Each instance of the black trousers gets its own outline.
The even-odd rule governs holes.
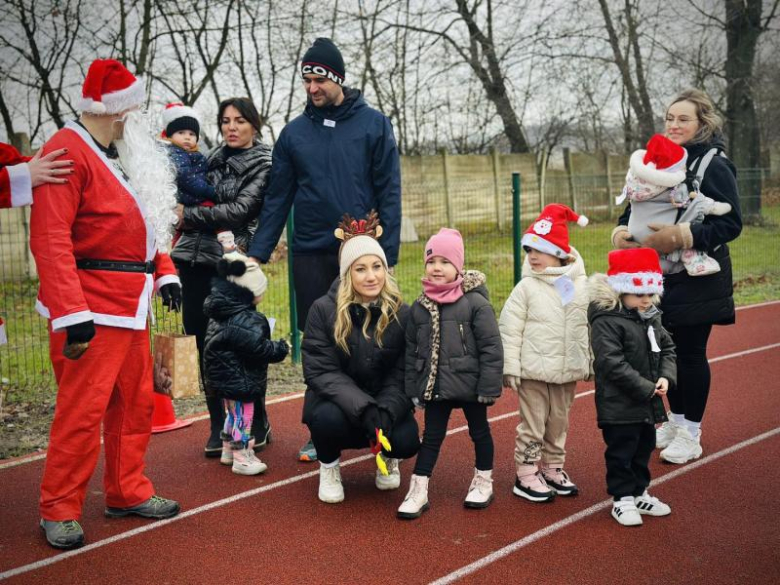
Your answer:
[[[327,293],[335,279],[339,277],[338,253],[324,253],[320,254],[293,255],[293,275],[296,300],[298,330],[304,331],[308,313],[314,301]]]
[[[311,420],[308,425],[318,458],[323,463],[331,463],[340,457],[342,450],[349,449],[361,449],[369,447],[369,441],[365,431],[362,427],[353,425],[338,405],[329,401],[323,401],[316,406],[311,416]],[[416,455],[420,447],[418,425],[411,412],[395,424],[388,437],[392,448],[391,452],[385,453],[389,458],[408,459]]]
[[[646,490],[650,483],[649,461],[656,444],[654,425],[646,423],[633,423],[635,424],[606,425],[601,429],[606,446],[605,456],[607,472],[606,476],[608,493],[616,500],[626,496],[639,496]]]
[[[204,301],[211,291],[211,279],[217,275],[216,268],[212,266],[183,264],[177,266],[178,271],[182,286],[182,319],[184,330],[186,334],[195,336],[201,369],[201,378],[205,370],[203,366],[203,356],[204,342],[208,320],[203,310]],[[214,394],[204,382],[203,386],[208,397]]]
[[[474,444],[475,450],[475,466],[479,471],[493,470],[494,446],[487,417],[487,405],[479,403],[451,401],[433,401],[426,404],[425,413],[425,425],[422,443],[415,465],[414,475],[431,476],[446,434],[450,414],[454,408],[462,408],[468,424],[469,434]]]
[[[701,422],[706,408],[711,382],[711,374],[706,352],[712,326],[707,325],[667,328],[676,346],[677,384],[675,388],[670,389],[667,395],[671,411],[676,414],[683,414],[687,420],[694,422]]]

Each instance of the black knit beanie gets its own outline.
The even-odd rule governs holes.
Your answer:
[[[343,59],[339,50],[336,46],[330,39],[321,37],[316,39],[312,46],[307,50],[303,57],[301,64],[301,74],[313,74],[328,78],[340,85],[344,85],[345,73],[345,69]]]
[[[194,132],[199,141],[200,127],[198,120],[192,117],[186,116],[182,116],[171,121],[165,128],[165,133],[167,137],[171,137],[175,132],[183,130],[190,130]]]

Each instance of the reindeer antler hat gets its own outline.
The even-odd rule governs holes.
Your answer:
[[[383,234],[383,229],[379,222],[377,211],[372,210],[365,219],[358,220],[345,213],[334,234],[342,242],[339,252],[340,275],[342,279],[355,261],[365,255],[375,255],[379,257],[387,269],[387,261],[385,253],[377,239]]]

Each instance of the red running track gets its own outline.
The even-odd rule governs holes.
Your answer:
[[[473,449],[461,416],[454,417],[430,486],[431,510],[418,521],[398,521],[394,514],[406,490],[412,462],[404,462],[402,490],[380,493],[373,486],[374,463],[362,452],[346,452],[342,458],[346,501],[333,507],[317,501],[317,465],[299,463],[293,458],[306,433],[300,422],[301,399],[286,400],[268,406],[276,440],[262,455],[270,470],[261,477],[237,477],[226,467],[200,455],[207,422],[153,438],[148,457],[148,471],[161,495],[181,500],[185,511],[179,518],[155,523],[133,518],[104,519],[100,468],[92,480],[82,520],[89,545],[64,554],[47,547],[37,525],[37,496],[43,460],[14,461],[0,465],[0,579],[15,583],[210,583],[219,580],[284,583],[323,582],[417,583],[462,581],[484,583],[527,581],[537,583],[776,583],[780,577],[778,503],[780,431],[780,302],[739,310],[737,326],[715,329],[710,351],[714,381],[703,433],[704,458],[685,467],[653,463],[654,492],[674,508],[671,517],[646,519],[642,528],[622,528],[610,518],[604,480],[603,448],[589,384],[580,385],[571,416],[567,468],[583,494],[540,506],[512,496],[514,430],[517,423],[516,397],[507,394],[490,412],[496,451],[494,504],[482,511],[463,509],[462,502],[472,473]]]

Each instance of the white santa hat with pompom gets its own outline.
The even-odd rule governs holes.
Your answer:
[[[97,115],[117,114],[131,108],[141,106],[145,100],[145,91],[143,82],[135,77],[121,62],[111,59],[96,59],[89,67],[82,89],[82,97],[77,105],[77,109],[82,112]]]

